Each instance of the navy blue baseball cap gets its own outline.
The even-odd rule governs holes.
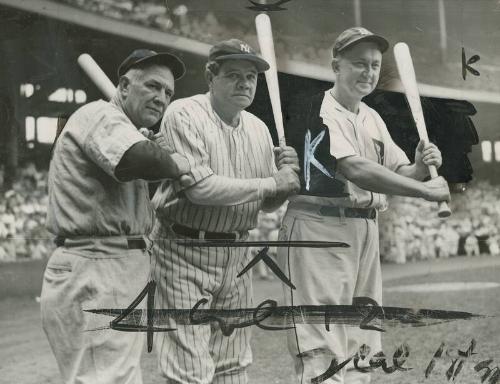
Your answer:
[[[148,63],[154,63],[163,65],[169,68],[173,75],[175,80],[179,79],[184,75],[186,71],[184,63],[176,56],[170,53],[162,52],[163,53],[158,53],[152,50],[146,49],[136,49],[122,62],[118,68],[118,78],[119,78],[132,68]]]
[[[364,28],[360,27],[354,27],[346,30],[341,33],[335,41],[332,53],[333,53],[333,58],[337,56],[339,52],[358,43],[363,42],[373,42],[377,44],[381,52],[384,53],[389,47],[389,43],[386,39],[381,36],[374,34],[368,30]]]
[[[258,72],[263,72],[269,69],[270,67],[268,63],[258,55],[252,47],[243,41],[236,39],[230,39],[228,40],[222,41],[214,45],[210,50],[208,60],[211,61],[236,60],[247,60],[252,62],[256,65]]]

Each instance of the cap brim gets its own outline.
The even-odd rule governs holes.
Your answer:
[[[267,61],[266,61],[258,56],[250,54],[230,54],[228,55],[223,55],[219,56],[214,59],[215,61],[230,60],[245,60],[250,61],[255,64],[259,73],[267,71],[270,67],[270,66]]]
[[[339,52],[341,52],[345,50],[345,49],[361,42],[373,42],[377,44],[379,46],[381,53],[383,53],[387,51],[389,47],[389,43],[386,39],[381,36],[377,35],[368,35],[366,36],[361,36],[358,38],[352,41],[343,47]]]
[[[168,53],[159,53],[155,55],[143,58],[134,63],[129,69],[133,68],[142,64],[149,63],[156,63],[164,65],[170,69],[175,80],[177,80],[183,77],[186,71],[184,63],[176,56],[172,54]],[[125,73],[121,73],[120,76]]]

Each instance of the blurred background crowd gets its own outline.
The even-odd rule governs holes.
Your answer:
[[[12,188],[0,193],[0,262],[17,261],[48,258],[53,248],[52,237],[45,228],[45,219],[48,200],[47,189],[47,170],[36,170],[34,163],[29,163],[20,170],[18,179],[13,184]],[[3,185],[3,170],[0,170],[0,186]]]
[[[451,205],[453,215],[447,219],[438,218],[435,204],[419,199],[396,197],[390,198],[390,208],[379,215],[380,231],[380,247],[381,257],[384,262],[401,263],[413,262],[421,260],[462,256],[477,256],[489,254],[495,256],[500,256],[500,205],[497,200],[500,195],[500,188],[485,181],[474,181],[463,192],[453,194]],[[47,170],[37,170],[32,162],[22,168],[12,188],[0,194],[0,261],[5,262],[47,258],[54,247],[52,235],[45,229],[45,221],[47,205]],[[277,240],[280,227],[286,208],[286,204],[273,213],[259,213],[258,227],[251,231],[249,240],[260,241]],[[271,277],[263,263],[259,263],[261,277]],[[271,247],[268,253],[273,257],[276,253],[276,247]],[[255,248],[252,252],[256,253],[260,248]],[[0,171],[0,186],[2,180]]]

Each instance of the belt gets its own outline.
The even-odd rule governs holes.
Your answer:
[[[217,232],[201,231],[191,228],[183,226],[179,224],[174,224],[171,226],[171,230],[177,234],[185,236],[194,239],[219,240],[227,240],[234,241],[240,238],[242,236],[237,232]]]
[[[147,249],[146,244],[144,240],[142,239],[127,239],[128,248],[131,249]],[[67,239],[67,238],[56,237],[55,241],[54,242],[58,248],[59,247],[64,246]]]
[[[343,217],[350,218],[354,218],[375,219],[377,216],[377,210],[373,208],[351,208],[347,207],[325,206],[321,206],[319,213],[324,216]]]

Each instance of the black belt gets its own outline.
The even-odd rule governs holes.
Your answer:
[[[322,206],[319,211],[321,215],[326,216],[354,218],[375,219],[377,215],[376,209],[372,208],[352,208],[346,207],[326,206]]]
[[[171,227],[172,231],[177,234],[185,236],[194,239],[220,240],[227,240],[234,241],[238,239],[237,233],[233,233],[229,232],[228,233],[222,232],[214,232],[204,231],[204,236],[200,237],[203,231],[201,231],[191,228],[187,227],[177,224],[173,224]]]
[[[146,244],[144,240],[142,239],[127,239],[128,247],[130,249],[146,249]],[[54,242],[58,248],[59,247],[64,246],[67,239],[66,238],[56,237],[55,241]]]

